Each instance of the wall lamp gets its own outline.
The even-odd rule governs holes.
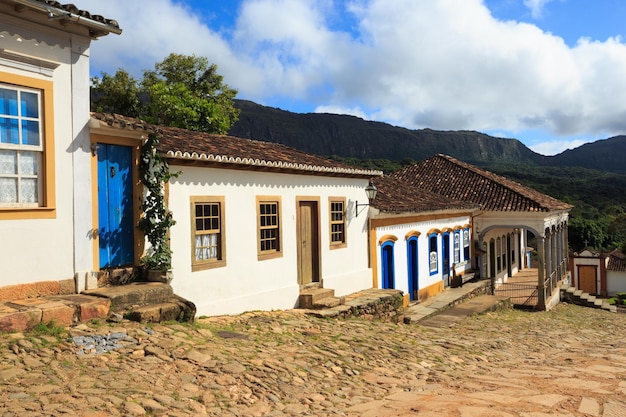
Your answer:
[[[365,192],[368,199],[368,203],[366,204],[359,204],[357,200],[355,206],[356,211],[355,216],[356,217],[358,217],[358,212],[359,206],[363,207],[365,206],[369,206],[371,203],[373,199],[375,199],[377,193],[377,189],[374,185],[372,181],[371,180],[366,188],[365,187]]]

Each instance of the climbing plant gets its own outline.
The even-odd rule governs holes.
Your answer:
[[[142,263],[147,270],[171,270],[172,253],[169,243],[169,230],[176,223],[171,212],[167,209],[164,192],[164,186],[172,178],[178,177],[179,173],[171,173],[167,161],[158,153],[157,148],[159,138],[156,133],[150,133],[146,141],[142,146],[139,167],[141,177],[143,184],[146,188],[146,194],[142,205],[143,215],[139,222],[138,226],[145,234],[150,245],[145,255],[142,259]]]

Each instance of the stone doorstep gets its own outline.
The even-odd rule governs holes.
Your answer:
[[[181,306],[177,303],[169,302],[164,303],[152,304],[135,308],[126,315],[129,320],[145,323],[156,323],[164,321],[178,321],[182,311]]]
[[[300,291],[300,298],[299,296],[300,308],[308,309],[313,308],[315,305],[320,303],[321,301],[325,299],[334,297],[334,289],[318,288],[308,288]]]
[[[151,282],[136,282],[118,286],[105,287],[84,291],[82,294],[91,296],[100,297],[110,300],[112,311],[121,312],[137,305],[143,305],[163,303],[168,301],[173,295],[173,290],[171,286],[165,283]]]

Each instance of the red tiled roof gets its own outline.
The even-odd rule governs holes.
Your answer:
[[[476,204],[454,200],[416,187],[400,179],[388,176],[374,178],[372,181],[377,188],[377,193],[372,205],[383,212],[392,213],[403,213],[448,210],[469,210],[479,208]]]
[[[340,163],[288,147],[280,144],[253,140],[224,135],[218,135],[172,127],[154,126],[137,119],[118,115],[93,113],[92,117],[103,122],[112,127],[158,133],[159,137],[158,151],[165,156],[182,164],[198,164],[237,169],[264,170],[287,172],[306,173],[313,175],[323,175],[353,177],[364,177],[368,178],[383,175],[380,171],[363,169]]]
[[[421,189],[425,189],[452,199],[471,202],[480,205],[483,210],[494,211],[503,211],[546,212],[556,210],[570,210],[572,206],[535,190],[485,170],[480,169],[449,156],[440,154],[406,167],[391,174],[393,177],[401,179]]]
[[[626,261],[625,256],[620,250],[616,249],[609,253],[609,257],[607,266],[607,270],[611,271],[622,272],[626,271]]]

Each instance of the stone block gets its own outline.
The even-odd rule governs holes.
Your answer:
[[[86,322],[98,318],[106,318],[108,315],[110,310],[111,302],[110,300],[101,298],[93,298],[92,300],[88,300],[80,303],[80,314],[79,321]]]
[[[0,331],[5,332],[21,332],[32,328],[41,321],[42,315],[42,311],[38,309],[30,309],[22,311],[16,309],[10,312],[4,312],[0,317]]]
[[[45,323],[53,322],[57,325],[66,327],[71,325],[74,323],[75,311],[73,307],[61,304],[62,305],[55,305],[42,308],[42,317],[41,321]]]

